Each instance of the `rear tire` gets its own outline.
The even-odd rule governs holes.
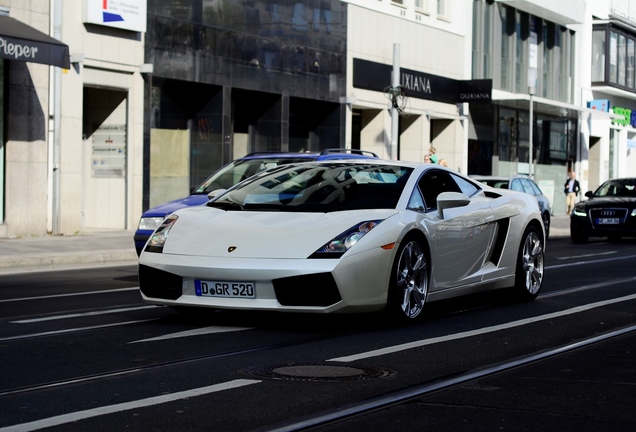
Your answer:
[[[421,316],[427,298],[429,282],[429,276],[428,261],[424,246],[412,236],[407,236],[401,243],[392,268],[387,305],[389,312],[399,319],[404,321],[413,320]]]
[[[537,296],[541,288],[544,274],[544,243],[538,229],[532,226],[528,226],[523,235],[518,254],[514,289],[516,297],[520,300],[525,301],[533,301]]]
[[[542,216],[545,234],[545,239],[548,240],[550,231],[550,224],[551,222],[550,217],[550,213],[547,211],[545,211]]]

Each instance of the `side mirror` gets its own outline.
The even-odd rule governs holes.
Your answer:
[[[226,191],[226,189],[216,189],[212,191],[207,195],[209,199],[212,199],[219,195],[220,195]]]
[[[456,192],[444,192],[439,194],[437,198],[437,206],[438,216],[443,219],[444,215],[443,213],[444,209],[448,209],[465,206],[470,203],[470,199],[465,194]]]
[[[585,196],[589,198],[591,198],[593,196],[593,192],[591,191],[589,191],[585,193]]]

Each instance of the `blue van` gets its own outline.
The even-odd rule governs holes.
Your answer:
[[[179,209],[184,207],[202,205],[209,201],[218,190],[228,189],[243,180],[266,169],[285,164],[319,160],[326,160],[370,158],[378,158],[377,154],[367,151],[352,149],[327,149],[320,152],[295,153],[291,152],[258,152],[250,153],[243,157],[235,160],[217,170],[201,184],[191,189],[191,195],[165,203],[150,209],[143,213],[134,236],[135,249],[139,256],[148,239],[164,220],[166,216]]]

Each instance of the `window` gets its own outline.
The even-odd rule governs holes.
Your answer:
[[[618,36],[618,43],[617,50],[618,48],[617,57],[618,62],[617,65],[617,83],[622,86],[625,86],[626,82],[626,68],[627,46],[626,39],[624,35],[620,34]]]
[[[528,60],[527,44],[529,33],[528,15],[518,11],[516,12],[515,29],[515,40],[516,44],[515,49],[515,91],[518,93],[524,93],[527,91],[526,84],[527,80]]]
[[[594,26],[592,37],[592,59],[591,80],[594,85],[608,85],[636,93],[636,32],[618,26],[613,23]]]
[[[419,11],[420,12],[427,13],[427,9],[426,4],[428,1],[429,0],[415,0],[414,3],[415,9]]]
[[[618,73],[618,34],[615,32],[610,32],[610,41],[609,76],[609,82],[613,83],[617,83]]]
[[[422,194],[428,211],[432,210],[437,208],[437,198],[440,193],[445,192],[459,192],[461,191],[448,172],[435,170],[427,170],[417,184]]]
[[[451,174],[451,176],[457,184],[463,193],[469,197],[471,197],[480,191],[480,189],[472,183],[469,182],[458,176]]]
[[[627,41],[627,49],[626,72],[626,86],[631,89],[634,89],[634,79],[635,77],[634,72],[635,52],[636,44],[634,39],[630,38]]]
[[[437,14],[439,18],[448,18],[447,15],[446,4],[447,0],[437,0]]]
[[[473,41],[472,50],[473,56],[472,74],[474,79],[493,78],[493,88],[511,92],[526,94],[529,85],[535,87],[537,96],[569,103],[573,102],[574,89],[575,39],[575,32],[549,21],[529,14],[504,4],[487,0],[473,0]],[[636,71],[633,84],[636,88]]]
[[[513,179],[513,180],[510,185],[510,190],[522,192],[524,192],[524,190],[520,179]]]
[[[591,78],[592,82],[605,82],[605,72],[606,54],[605,50],[606,38],[606,28],[596,29],[593,31],[592,50],[592,76]]]
[[[501,22],[501,61],[500,88],[504,90],[513,91],[512,84],[512,79],[514,76],[514,56],[515,46],[514,42],[515,28],[515,18],[514,11],[512,8],[502,7],[500,16]]]
[[[493,32],[491,15],[495,8],[489,7],[485,2],[473,1],[473,22],[472,45],[473,56],[472,75],[474,79],[493,78],[492,69],[493,62],[492,58],[493,42],[492,32]]]

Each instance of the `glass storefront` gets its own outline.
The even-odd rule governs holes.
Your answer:
[[[534,179],[551,201],[555,214],[565,213],[565,202],[561,192],[561,186],[565,183],[568,163],[576,159],[576,147],[577,125],[576,120],[563,117],[552,116],[539,113],[535,116],[533,135],[533,149],[534,163],[533,167]],[[498,111],[498,142],[496,158],[493,158],[493,173],[505,176],[515,174],[529,174],[529,112],[510,108],[500,107]]]
[[[151,160],[162,157],[157,149],[188,145],[189,154],[183,158],[189,165],[189,186],[196,185],[225,163],[254,151],[315,151],[344,145],[344,124],[341,100],[346,90],[346,4],[336,0],[299,0],[291,2],[217,0],[213,2],[179,0],[171,2],[149,0],[145,61],[154,65],[148,88],[151,95],[145,104],[148,117],[144,153],[150,155],[150,161],[144,165],[144,178],[148,178],[150,166],[158,164]],[[150,197],[154,186],[147,183],[144,187],[144,208],[158,199]],[[186,195],[189,191],[183,186],[181,194]]]

